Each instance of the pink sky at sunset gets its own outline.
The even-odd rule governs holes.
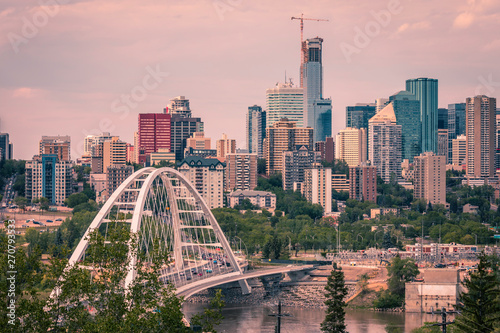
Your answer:
[[[14,156],[18,159],[29,159],[35,154],[42,135],[72,135],[73,158],[78,157],[85,135],[109,131],[128,142],[133,142],[133,133],[137,128],[137,114],[143,112],[161,112],[172,97],[183,95],[190,99],[193,115],[204,119],[206,136],[212,138],[212,147],[223,132],[237,140],[237,147],[245,148],[245,116],[248,106],[256,104],[265,107],[265,90],[284,80],[285,72],[299,84],[299,22],[289,19],[302,13],[308,17],[329,19],[329,22],[305,22],[305,37],[323,37],[324,95],[333,99],[333,136],[345,126],[345,106],[361,102],[371,102],[404,89],[406,78],[430,77],[439,79],[439,107],[445,107],[450,103],[464,102],[465,98],[478,94],[500,98],[500,0],[400,0],[300,1],[296,0],[264,1],[236,0],[144,1],[42,0],[38,1],[0,0],[0,132],[8,132],[14,145]],[[121,96],[146,85],[146,94],[130,105],[122,101]],[[369,36],[361,44],[357,32],[367,30]],[[376,22],[382,11],[389,14],[384,21]],[[346,46],[357,49],[349,56],[345,55]],[[157,78],[144,79],[153,72],[157,71]]]

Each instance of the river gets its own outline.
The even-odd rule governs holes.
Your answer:
[[[351,333],[386,333],[385,327],[389,324],[400,328],[405,333],[424,325],[424,322],[436,321],[440,319],[438,315],[434,315],[415,313],[400,313],[378,312],[367,310],[348,310],[346,312],[346,317],[347,331]],[[276,322],[276,318],[269,316],[277,311],[277,307],[273,308],[262,306],[229,304],[223,310],[224,319],[222,324],[217,327],[218,332],[236,333],[273,332]],[[298,332],[320,332],[320,324],[323,320],[325,315],[324,309],[312,309],[292,307],[283,307],[282,312],[290,314],[291,316],[282,318],[282,328],[281,332],[285,333]],[[184,303],[183,310],[188,319],[195,313],[202,311],[204,304],[194,304]]]

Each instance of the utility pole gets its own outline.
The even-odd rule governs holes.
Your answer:
[[[441,315],[441,319],[442,319],[441,323],[438,323],[430,325],[431,326],[441,326],[442,330],[443,333],[447,333],[447,325],[453,324],[454,322],[455,321],[447,322],[447,314],[458,313],[457,311],[446,311],[446,310],[443,306],[442,308]],[[440,313],[435,313],[431,307],[431,312],[426,312],[429,314],[437,315]]]
[[[281,333],[281,317],[288,317],[292,315],[288,314],[283,314],[281,311],[281,300],[279,300],[278,305],[278,313],[276,314],[271,314],[268,316],[272,316],[277,318],[277,323],[275,329],[275,333]]]
[[[421,248],[420,261],[423,262],[423,247],[424,231],[424,227],[423,218],[422,220],[422,227],[421,244]]]

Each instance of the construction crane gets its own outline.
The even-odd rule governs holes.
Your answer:
[[[304,20],[317,21],[330,21],[326,19],[324,19],[304,18],[304,14],[302,13],[300,17],[291,17],[291,20],[300,20],[300,29],[301,37],[300,35],[301,41],[300,39],[301,45],[301,56],[300,77],[300,87],[303,87],[303,68],[305,60],[305,47],[303,41],[303,34]]]

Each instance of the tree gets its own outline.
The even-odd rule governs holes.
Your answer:
[[[275,235],[264,245],[263,252],[263,256],[264,258],[273,259],[279,259],[281,255],[282,251],[282,247],[283,243],[282,242],[278,237],[279,236]]]
[[[327,284],[325,287],[326,292],[325,297],[326,295],[325,305],[327,306],[325,319],[321,324],[321,330],[324,332],[329,332],[342,333],[346,332],[345,317],[345,309],[346,304],[344,299],[348,292],[346,285],[345,287],[344,274],[340,268],[335,263],[333,269],[328,279]]]
[[[380,291],[378,297],[374,303],[375,307],[380,308],[393,308],[401,306],[405,298],[405,283],[413,280],[419,273],[419,271],[413,259],[401,259],[399,255],[392,259],[391,264],[387,269],[389,278],[387,282],[388,286],[388,290]]]
[[[202,314],[198,314],[194,315],[191,319],[191,325],[196,325],[201,326],[202,332],[210,332],[214,333],[218,332],[213,328],[220,324],[224,318],[220,310],[224,307],[225,303],[223,299],[222,293],[220,289],[217,289],[215,296],[211,300],[208,308],[206,308]]]
[[[155,249],[150,249],[152,262],[147,262],[146,257],[138,250],[137,241],[132,238],[128,229],[117,223],[108,227],[106,242],[104,237],[97,229],[89,235],[89,248],[93,250],[83,260],[81,266],[77,265],[61,271],[61,266],[54,272],[57,277],[59,273],[63,277],[55,283],[60,291],[56,297],[49,299],[47,306],[47,314],[50,320],[49,327],[37,331],[63,332],[70,331],[95,332],[155,332],[166,331],[185,332],[189,331],[182,322],[183,314],[181,309],[182,299],[176,297],[173,286],[164,287],[157,275],[163,264],[168,263],[170,259]],[[132,253],[137,253],[136,278],[126,291],[123,281],[128,272],[129,260],[129,243],[132,248]]]
[[[250,200],[245,198],[236,206],[233,208],[240,210],[250,210],[259,208],[252,204]]]
[[[86,194],[82,193],[73,193],[75,194],[71,194],[64,202],[69,208],[73,208],[78,205],[89,201],[89,197]]]
[[[368,281],[370,278],[368,274],[366,273],[358,275],[358,281],[357,285],[360,290],[361,290],[361,294],[365,294],[367,292],[368,288]]]
[[[49,203],[50,205],[49,199],[48,199],[44,197],[39,197],[37,201],[40,205],[40,208],[42,211],[45,210],[47,211],[49,208]]]
[[[392,242],[390,232],[385,232],[384,235],[383,240],[382,247],[387,250],[388,249],[393,247],[394,246]]]
[[[21,196],[19,196],[14,199],[14,202],[20,209],[25,210],[26,206],[28,202],[28,201],[25,197]]]
[[[401,297],[401,300],[404,300],[405,290],[405,283],[413,280],[419,273],[418,267],[413,259],[401,259],[398,255],[391,260],[391,265],[387,267],[388,275],[389,276],[388,283],[389,291]]]
[[[464,280],[462,284],[467,291],[460,295],[457,310],[461,313],[455,319],[456,329],[459,332],[481,332],[488,333],[500,328],[500,284],[498,260],[494,260],[482,253],[479,258],[480,259],[476,273],[471,273],[469,278]]]
[[[259,175],[263,175],[266,174],[267,164],[265,163],[267,163],[265,159],[258,159],[257,162],[257,170]]]

